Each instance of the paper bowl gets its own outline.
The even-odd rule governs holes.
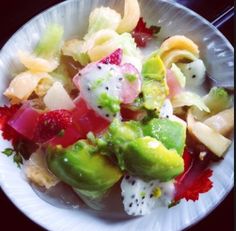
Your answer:
[[[180,204],[170,209],[164,208],[159,208],[149,215],[133,219],[112,219],[108,217],[99,218],[99,217],[81,209],[74,210],[58,208],[49,204],[38,197],[24,178],[21,172],[12,161],[12,159],[0,154],[0,183],[3,190],[9,198],[22,212],[36,223],[48,230],[63,231],[67,230],[100,231],[116,231],[125,230],[134,231],[138,230],[149,231],[153,230],[158,231],[170,231],[181,230],[197,222],[203,218],[219,204],[233,187],[234,171],[234,161],[233,144],[226,154],[224,160],[212,166],[213,172],[212,180],[214,185],[213,189],[206,194],[202,194],[197,202],[187,202],[183,200]],[[234,63],[233,54],[233,48],[224,36],[214,27],[207,21],[192,11],[172,1],[156,0],[140,0],[142,15],[148,22],[162,26],[161,35],[162,37],[179,34],[186,35],[199,45],[202,57],[207,66],[208,73],[218,81],[228,86],[233,86],[233,67]],[[123,1],[113,0],[67,0],[45,11],[32,19],[21,28],[13,35],[2,49],[0,53],[0,92],[2,93],[7,86],[11,75],[23,69],[16,58],[16,52],[18,49],[27,50],[32,50],[39,39],[43,30],[51,22],[55,22],[61,24],[65,30],[65,39],[76,36],[83,36],[87,31],[89,13],[97,6],[109,6],[122,12],[123,5]],[[0,152],[11,145],[8,142],[1,139],[0,144]],[[5,97],[1,96],[1,104],[6,103]]]

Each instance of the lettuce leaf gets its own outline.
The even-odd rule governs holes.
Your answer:
[[[89,25],[88,32],[85,36],[84,38],[85,40],[98,31],[104,29],[111,29],[115,31],[118,27],[120,23],[121,19],[121,15],[114,10],[108,7],[99,7],[101,8],[97,8],[91,12],[89,19]]]
[[[209,108],[208,108],[204,102],[203,98],[196,94],[191,92],[183,92],[173,97],[172,102],[173,107],[175,108],[187,106],[195,106],[201,111],[210,112]]]

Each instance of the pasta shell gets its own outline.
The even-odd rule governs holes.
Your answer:
[[[180,35],[174,35],[176,36],[172,36],[164,41],[161,46],[159,52],[160,57],[164,56],[167,53],[173,50],[184,50],[188,51],[194,55],[194,56],[199,57],[199,50],[197,45],[190,39],[184,36]]]
[[[193,61],[197,60],[197,57],[192,53],[186,50],[171,50],[171,51],[167,53],[166,52],[164,56],[163,54],[161,58],[166,68],[171,68],[172,63],[175,63],[180,62],[186,60]]]
[[[36,57],[35,55],[26,52],[20,51],[19,50],[18,54],[20,62],[28,69],[33,72],[51,72],[55,70],[59,65],[59,60],[56,59],[56,58],[48,60],[43,58]]]
[[[118,33],[131,32],[136,26],[139,20],[140,16],[140,9],[139,4],[137,0],[125,0],[124,15],[124,16],[119,25],[117,29],[117,31]]]
[[[48,79],[50,79],[51,81],[52,77],[49,74],[45,73],[33,73],[29,71],[27,71],[22,73],[21,73],[18,75],[11,81],[9,86],[4,93],[4,95],[8,97],[11,101],[13,103],[18,103],[24,100],[27,100],[28,98],[34,91],[37,87],[41,80]]]

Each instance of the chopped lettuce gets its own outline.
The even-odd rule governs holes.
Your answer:
[[[208,94],[208,95],[205,96],[204,99],[205,104],[207,105],[211,112],[211,114],[217,114],[217,113],[226,109],[230,107],[231,103],[231,98],[229,94],[225,91],[225,89],[217,87],[213,87]]]
[[[201,111],[210,112],[209,108],[208,108],[204,102],[203,98],[196,94],[191,92],[183,92],[173,97],[172,102],[173,107],[176,108],[182,107],[185,106],[195,106]]]
[[[38,56],[45,58],[52,58],[59,55],[62,41],[63,33],[63,29],[60,25],[54,24],[50,24],[46,29],[34,51],[34,53]]]
[[[66,42],[65,43],[62,49],[63,55],[70,56],[76,61],[78,61],[82,66],[86,66],[90,61],[90,59],[86,51],[84,51],[84,41],[82,41],[77,39],[73,39]]]
[[[115,31],[118,27],[120,23],[121,19],[121,15],[114,10],[108,7],[99,7],[101,8],[97,8],[91,12],[89,19],[89,25],[88,32],[84,38],[87,39],[92,35],[98,31],[104,29],[111,29]]]
[[[205,104],[209,109],[210,110],[209,113],[203,112],[205,111],[200,111],[198,108],[194,107],[193,110],[193,114],[197,119],[202,121],[207,118],[216,114],[230,107],[232,103],[232,99],[229,94],[225,91],[225,89],[217,87],[213,87],[206,96],[203,97],[203,101]]]
[[[118,44],[120,44],[123,50],[123,54],[127,56],[136,57],[140,57],[141,59],[140,54],[139,49],[138,49],[134,39],[131,35],[130,33],[124,33],[120,35],[117,39]]]

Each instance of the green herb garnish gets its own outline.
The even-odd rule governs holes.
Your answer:
[[[15,164],[16,162],[18,168],[19,167],[20,167],[21,164],[23,164],[23,159],[21,155],[19,155],[21,154],[17,152],[13,149],[11,148],[7,148],[3,151],[2,152],[3,154],[9,157],[12,156],[13,156],[13,160]]]

